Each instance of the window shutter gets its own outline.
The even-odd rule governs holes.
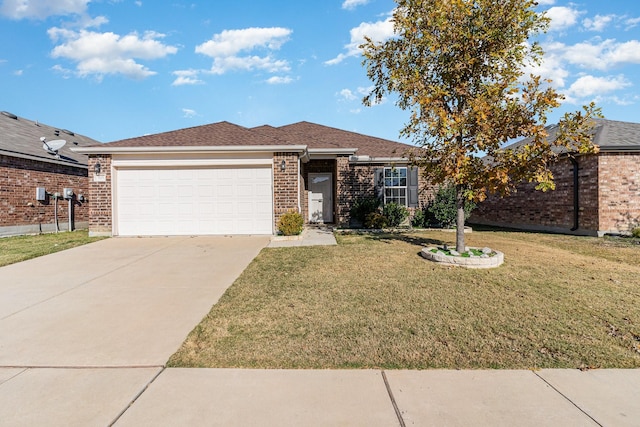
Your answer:
[[[382,201],[384,200],[384,168],[375,168],[374,171],[374,183],[375,193],[376,197]]]
[[[419,207],[418,187],[419,171],[418,167],[408,167],[408,207]]]

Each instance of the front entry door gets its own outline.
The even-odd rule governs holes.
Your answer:
[[[333,194],[332,173],[309,173],[309,221],[316,223],[333,223]]]

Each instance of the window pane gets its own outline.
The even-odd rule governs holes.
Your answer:
[[[407,179],[405,178],[400,178],[400,180],[399,185],[402,186],[406,187],[407,183]]]

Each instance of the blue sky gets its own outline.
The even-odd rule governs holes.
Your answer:
[[[392,99],[372,107],[364,107],[360,101],[372,83],[367,79],[357,47],[365,34],[382,41],[393,33],[389,18],[395,4],[392,0],[332,0],[312,1],[290,0],[251,1],[113,0],[0,0],[0,110],[84,134],[104,142],[221,121],[252,127],[264,124],[279,126],[304,120],[395,140],[409,113],[397,109]],[[585,0],[581,1],[539,0],[539,11],[546,11],[552,19],[551,29],[539,38],[546,52],[545,62],[536,72],[554,80],[554,84],[568,99],[549,119],[555,122],[563,112],[575,110],[594,99],[609,119],[640,122],[640,3],[635,0]]]

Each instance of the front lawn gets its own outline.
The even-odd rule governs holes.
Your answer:
[[[640,246],[611,240],[539,234],[484,231],[467,235],[469,246],[487,246],[505,252],[505,264],[496,270],[473,270],[435,265],[417,255],[423,246],[455,242],[453,233],[427,232],[412,234],[338,236],[339,246],[264,249],[189,336],[169,362],[169,366],[271,368],[383,368],[387,369],[464,368],[640,368]]]
[[[88,233],[85,229],[79,231],[34,235],[20,236],[0,238],[0,267],[3,266],[75,247],[103,239],[105,237],[88,237]]]

